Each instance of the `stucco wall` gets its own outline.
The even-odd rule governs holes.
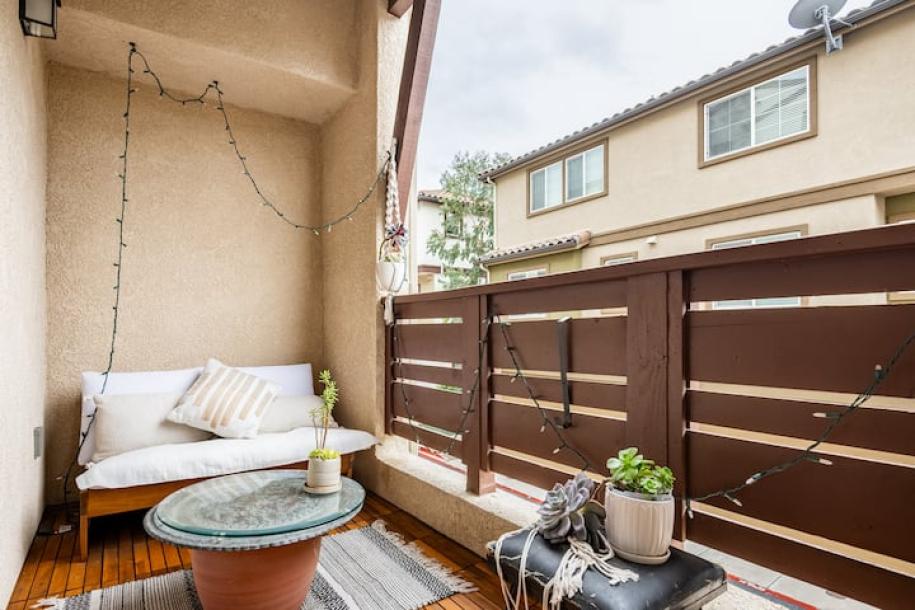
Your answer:
[[[706,250],[708,240],[721,241],[732,237],[762,233],[777,233],[788,228],[804,227],[807,235],[814,235],[856,230],[885,224],[881,199],[871,195],[846,199],[799,209],[789,210],[658,235],[657,243],[651,246],[646,239],[628,240],[606,245],[584,248],[580,267],[585,268],[599,266],[601,258],[637,252],[639,260]]]
[[[698,101],[710,93],[702,92],[609,132],[609,195],[527,219],[526,182],[528,168],[522,167],[497,179],[497,248],[584,229],[597,233],[653,222],[903,168],[915,166],[915,152],[910,136],[915,130],[915,63],[907,60],[915,54],[915,7],[883,21],[847,34],[843,51],[827,57],[817,44],[818,136],[700,169],[698,165],[699,130]]]
[[[44,61],[38,40],[23,37],[18,20],[18,1],[0,0],[0,395],[4,396],[0,416],[0,485],[5,501],[0,502],[0,607],[5,607],[43,509],[43,459],[33,459],[32,429],[44,424],[45,360],[45,189],[46,181],[45,78]]]
[[[202,365],[210,355],[239,366],[322,361],[323,299],[321,241],[306,231],[294,231],[260,205],[229,146],[220,114],[214,109],[183,107],[160,100],[155,90],[143,85],[133,99],[127,215],[119,329],[115,370],[151,370]],[[48,439],[54,450],[48,456],[47,487],[49,502],[61,501],[61,486],[55,479],[73,453],[77,438],[80,371],[104,369],[110,340],[117,233],[115,219],[120,205],[119,158],[123,140],[124,80],[53,64],[49,65],[49,167],[47,216],[48,364]],[[320,149],[318,128],[298,121],[229,107],[230,116],[240,147],[265,191],[294,219],[315,223],[320,217]]]
[[[543,256],[504,263],[490,266],[490,283],[506,281],[510,273],[521,271],[535,270],[545,268],[548,274],[559,273],[578,270],[582,267],[582,250],[573,250]]]

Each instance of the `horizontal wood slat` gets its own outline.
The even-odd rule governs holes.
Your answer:
[[[392,430],[395,435],[400,436],[414,442],[418,439],[420,444],[439,451],[447,451],[450,445],[452,455],[460,456],[462,451],[462,445],[461,440],[456,440],[452,443],[449,437],[433,433],[400,421],[395,420],[392,424]]]
[[[529,484],[542,489],[550,489],[557,483],[564,483],[575,475],[547,468],[509,456],[494,452],[490,456],[490,463],[493,471],[503,475]]]
[[[915,305],[880,305],[870,306],[722,311],[692,311],[688,315],[690,377],[694,380],[859,393],[871,382],[875,364],[886,362],[905,338],[915,330]],[[883,395],[915,397],[915,349],[910,349],[876,392]]]
[[[403,324],[394,330],[394,339],[393,352],[395,357],[402,358],[448,362],[461,362],[463,357],[461,342],[463,324]]]
[[[565,448],[554,455],[554,451],[561,443],[549,427],[541,433],[542,420],[536,408],[509,404],[493,401],[490,406],[491,445],[504,447],[570,466],[579,469],[584,465],[575,454]],[[606,459],[623,447],[625,422],[573,414],[573,426],[562,431],[564,438],[584,455],[598,472],[604,472]],[[561,418],[561,413],[549,411],[549,416],[555,420]]]
[[[621,317],[575,319],[571,321],[569,348],[569,371],[578,373],[626,375],[626,317]],[[509,325],[507,334],[514,348],[521,367],[527,370],[559,371],[559,357],[557,337],[557,322],[553,320],[543,321],[514,323]],[[505,341],[500,327],[496,323],[490,331],[490,338],[493,367],[513,370],[511,358],[505,347]]]
[[[622,385],[594,383],[579,381],[569,381],[570,399],[572,404],[600,409],[618,411],[625,411],[626,386]],[[528,377],[528,381],[536,397],[540,400],[562,403],[562,387],[560,381],[555,379],[547,379]],[[523,383],[519,381],[511,382],[511,376],[501,375],[492,375],[490,382],[491,391],[495,395],[513,396],[528,399],[529,395]]]
[[[542,286],[544,278],[536,278],[512,284],[512,288],[519,287],[514,290],[493,295],[491,301],[493,314],[498,315],[568,311],[622,307],[626,305],[626,280],[615,280],[568,286]]]
[[[458,298],[448,298],[442,294],[436,294],[434,299],[405,302],[399,297],[395,297],[394,302],[395,317],[399,320],[406,319],[436,319],[443,318],[460,319],[462,312],[462,301]]]
[[[688,394],[691,421],[773,434],[811,439],[820,435],[829,423],[828,419],[813,417],[815,413],[839,413],[846,407],[827,404],[723,394],[690,390]],[[830,436],[829,442],[915,456],[915,414],[875,409],[862,408],[845,418]]]
[[[789,258],[736,264],[695,270],[691,273],[690,294],[691,301],[704,301],[785,296],[805,296],[878,292],[915,289],[915,247],[907,250],[893,250],[862,253],[833,254],[827,257]]]
[[[450,386],[460,387],[462,382],[462,373],[461,369],[448,367],[437,367],[412,364],[393,363],[393,372],[396,377],[411,380]]]
[[[456,431],[460,422],[462,409],[461,394],[446,392],[420,386],[402,384],[409,403],[409,413],[405,406],[402,393],[400,389],[400,384],[396,384],[392,391],[393,412],[395,416],[409,419],[411,412],[416,421],[449,431]]]
[[[830,455],[825,457],[834,464],[829,466],[807,462],[755,484],[740,493],[741,508],[722,498],[705,501],[715,506],[868,550],[913,562],[915,558],[915,522],[912,518],[912,503],[915,498],[915,469],[887,465]],[[742,483],[750,475],[767,467],[790,460],[799,454],[796,450],[690,432],[688,436],[688,495],[694,497]]]
[[[911,608],[911,600],[915,598],[915,580],[905,576],[763,532],[699,513],[688,524],[688,539],[765,566],[830,590],[888,610],[902,610]]]

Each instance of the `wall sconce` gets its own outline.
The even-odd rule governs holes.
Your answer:
[[[19,0],[19,15],[21,26],[25,35],[38,37],[55,39],[57,32],[57,10],[60,5],[60,0]]]

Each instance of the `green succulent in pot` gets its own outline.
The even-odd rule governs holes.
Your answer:
[[[619,490],[651,496],[662,496],[669,495],[672,491],[675,478],[670,468],[665,466],[659,466],[639,453],[637,448],[629,447],[619,451],[616,457],[610,458],[607,462],[607,467],[610,472],[609,482],[615,488]]]
[[[606,521],[605,525],[609,544],[618,555],[630,561],[646,564],[660,564],[669,559],[675,513],[672,492],[675,479],[670,468],[658,465],[652,460],[645,458],[634,446],[621,450],[606,463],[610,474],[605,500]]]

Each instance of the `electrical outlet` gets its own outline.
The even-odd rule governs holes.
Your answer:
[[[37,427],[33,428],[33,459],[37,459],[42,456],[44,447],[44,431],[42,425]]]

